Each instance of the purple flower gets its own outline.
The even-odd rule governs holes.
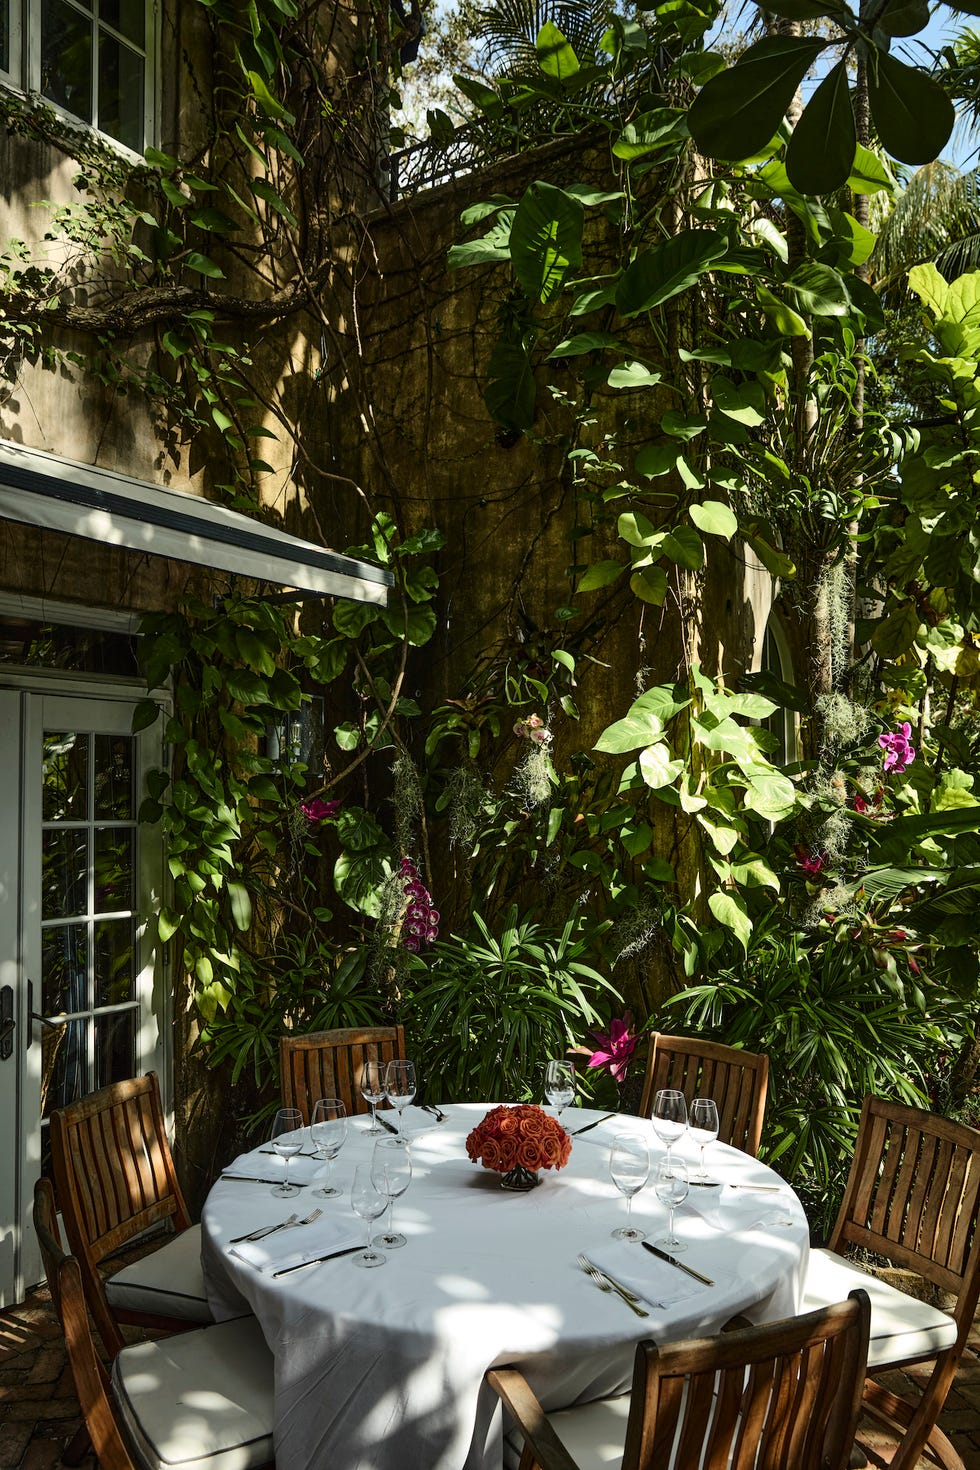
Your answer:
[[[794,854],[800,866],[804,872],[811,876],[819,875],[827,865],[828,859],[826,853],[813,853],[807,848],[801,845],[795,848]]]
[[[432,943],[438,936],[439,913],[432,907],[431,896],[421,880],[414,864],[409,858],[403,858],[400,864],[403,892],[407,901],[403,917],[401,940],[403,947],[415,953],[419,952],[423,943]]]
[[[622,1019],[612,1019],[608,1032],[589,1032],[598,1049],[587,1059],[589,1067],[606,1068],[619,1085],[623,1082],[630,1061],[639,1042],[639,1037],[631,1032],[632,1018],[628,1010]]]
[[[318,797],[302,803],[300,808],[309,825],[317,825],[335,816],[343,804],[338,800],[325,801]]]
[[[886,773],[902,774],[915,758],[915,751],[910,741],[911,727],[910,722],[903,722],[900,730],[883,734],[878,737],[878,743],[885,753],[883,767]]]

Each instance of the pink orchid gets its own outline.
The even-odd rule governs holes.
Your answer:
[[[794,854],[800,867],[810,876],[818,876],[827,865],[828,859],[826,853],[814,853],[805,847],[801,845],[794,850]]]
[[[627,1011],[623,1018],[611,1020],[608,1032],[590,1032],[591,1036],[598,1047],[587,1060],[590,1067],[607,1068],[616,1082],[622,1084],[630,1061],[639,1042],[639,1037],[631,1032],[632,1015]]]
[[[312,825],[317,825],[335,816],[343,804],[338,800],[325,801],[318,797],[305,802],[301,803],[301,810],[308,823]]]
[[[878,744],[885,752],[883,766],[885,773],[892,772],[900,775],[915,760],[915,750],[910,741],[911,727],[910,722],[903,722],[899,730],[883,734],[878,737]]]

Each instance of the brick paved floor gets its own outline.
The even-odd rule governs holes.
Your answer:
[[[60,1464],[61,1453],[80,1424],[80,1413],[61,1334],[46,1290],[38,1289],[21,1306],[0,1314],[0,1470],[52,1470]],[[962,1456],[967,1470],[980,1470],[980,1322],[979,1318],[941,1421]],[[891,1462],[887,1442],[875,1437],[872,1464],[882,1468]],[[99,1470],[93,1455],[81,1460],[79,1470]],[[890,1378],[899,1393],[903,1375],[894,1373]],[[405,1470],[426,1470],[426,1467],[405,1466]],[[909,1375],[922,1377],[920,1369]]]

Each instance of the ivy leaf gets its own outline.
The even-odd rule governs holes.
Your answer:
[[[659,477],[673,470],[677,462],[679,450],[676,443],[646,446],[636,454],[634,463],[637,473],[649,478]]]
[[[578,592],[585,592],[599,589],[608,585],[617,579],[625,569],[623,564],[614,560],[601,560],[588,567],[578,584]]]
[[[871,112],[881,144],[890,155],[906,163],[920,165],[933,161],[941,152],[950,137],[955,120],[955,109],[952,101],[940,85],[922,71],[908,66],[880,48],[874,48],[868,70],[868,89]]]
[[[821,195],[837,189],[845,183],[853,167],[857,142],[846,61],[842,60],[822,80],[806,106],[794,130],[786,152],[785,165],[791,183],[803,194]]]
[[[661,381],[661,374],[649,369],[643,364],[634,360],[621,363],[611,370],[607,380],[608,386],[615,389],[636,389],[654,386]]]
[[[704,549],[702,539],[692,527],[681,525],[665,535],[662,545],[664,554],[676,564],[686,569],[696,571],[701,569],[704,563]]]
[[[560,82],[564,82],[579,72],[580,64],[573,48],[566,38],[553,22],[547,21],[537,34],[535,48],[539,66],[544,74]]]
[[[225,279],[225,274],[221,268],[208,257],[199,252],[190,252],[186,260],[186,265],[189,270],[197,272],[209,278],[216,279]]]
[[[730,507],[721,502],[710,500],[699,504],[692,504],[689,509],[690,518],[699,529],[706,534],[721,536],[727,541],[736,533],[738,527],[736,518]]]
[[[668,583],[666,572],[660,566],[649,566],[641,569],[633,574],[630,580],[631,590],[640,600],[658,606],[662,605],[667,593]]]
[[[708,82],[695,100],[688,114],[689,127],[697,147],[709,157],[727,160],[741,160],[761,152],[777,132],[797,90],[810,67],[829,42],[822,40],[809,40],[783,36],[768,36],[748,48],[736,64]]]
[[[739,895],[726,891],[719,891],[709,896],[708,903],[711,912],[718,921],[733,932],[747,955],[748,943],[753,928],[743,899]]]
[[[226,889],[230,903],[232,918],[236,928],[241,932],[247,931],[251,924],[252,916],[252,909],[250,897],[247,889],[242,883],[229,880],[226,885]]]
[[[630,317],[652,309],[695,284],[728,250],[728,239],[719,232],[705,229],[692,229],[682,231],[657,248],[640,254],[625,271],[616,290],[616,306],[622,315]]]
[[[558,188],[539,181],[529,186],[517,207],[510,233],[510,253],[518,280],[527,294],[546,302],[561,289],[570,266],[580,266],[582,261],[582,235],[584,224],[584,205]]]
[[[152,725],[157,719],[161,712],[160,707],[153,699],[146,699],[138,701],[133,713],[131,729],[133,734],[136,734]]]

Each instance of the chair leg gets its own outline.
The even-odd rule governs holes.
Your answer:
[[[895,1435],[900,1442],[897,1451],[890,1463],[891,1470],[914,1470],[923,1455],[942,1470],[965,1470],[964,1462],[948,1438],[936,1423],[937,1415],[945,1400],[952,1370],[947,1373],[944,1366],[938,1368],[919,1402],[914,1406],[871,1379],[866,1380],[863,1408],[867,1415]]]
[[[76,1431],[61,1457],[61,1463],[70,1466],[75,1466],[87,1455],[92,1452],[92,1443],[86,1426],[83,1422]]]

